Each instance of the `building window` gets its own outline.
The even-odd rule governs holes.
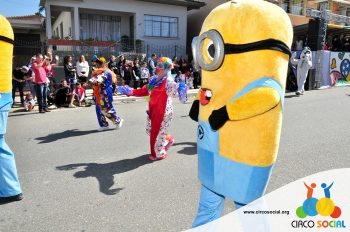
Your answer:
[[[59,31],[58,27],[56,27],[55,31],[54,35],[55,33],[55,37],[59,38],[60,36],[59,35]]]
[[[303,15],[304,4],[304,0],[282,0],[281,7],[288,13],[296,15]]]
[[[60,26],[60,38],[63,39],[63,24],[61,21]]]
[[[73,28],[69,27],[69,35],[71,38],[72,34],[72,29]]]
[[[100,15],[90,14],[84,14],[83,12],[80,16],[80,39],[88,40],[107,41],[119,41],[121,36],[121,16]]]
[[[144,35],[146,36],[155,37],[176,38],[178,37],[178,18],[176,17],[159,16],[151,15],[144,15]]]

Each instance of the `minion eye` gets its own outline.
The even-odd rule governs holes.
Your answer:
[[[215,53],[215,47],[213,43],[211,43],[208,47],[207,52],[208,50],[208,56],[212,59],[214,59]]]
[[[220,34],[215,30],[209,30],[209,31],[202,33],[195,42],[195,47],[194,51],[196,52],[196,58],[199,66],[203,69],[209,71],[214,71],[218,69],[222,65],[224,58],[224,43],[222,38]]]

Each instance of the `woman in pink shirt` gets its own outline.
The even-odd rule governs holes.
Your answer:
[[[46,102],[47,96],[47,81],[48,83],[47,74],[47,61],[46,63],[43,59],[42,53],[41,55],[40,53],[36,55],[36,59],[35,60],[32,64],[32,69],[35,75],[35,80],[34,78],[37,100],[39,107],[39,113],[51,112],[49,111],[47,107],[47,100]]]

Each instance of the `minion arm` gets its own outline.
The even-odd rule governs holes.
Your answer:
[[[248,92],[244,95],[231,102],[227,104],[227,110],[230,120],[242,120],[250,118],[264,113],[268,111],[277,106],[280,102],[280,96],[277,90],[267,87],[260,87],[252,90]],[[264,98],[264,101],[260,100]]]
[[[229,120],[235,121],[236,120],[242,120],[250,118],[264,113],[268,111],[277,106],[280,102],[280,96],[277,90],[267,87],[260,87],[254,89],[250,91],[238,98],[233,101],[229,102],[224,106],[217,110],[213,111],[209,118],[209,122],[213,130],[217,130],[225,124]],[[265,101],[261,101],[262,98]]]
[[[198,93],[192,105],[190,110],[189,115],[191,119],[198,122],[199,111],[200,101],[199,103],[200,95],[200,91],[198,91]]]

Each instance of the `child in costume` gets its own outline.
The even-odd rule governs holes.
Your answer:
[[[303,95],[305,91],[304,88],[305,83],[307,78],[309,69],[312,67],[312,53],[309,47],[305,47],[302,51],[300,55],[300,59],[296,59],[296,53],[294,52],[290,60],[290,61],[293,65],[297,65],[297,80],[298,90],[296,91],[296,95]]]
[[[151,154],[148,158],[153,161],[163,159],[167,157],[167,151],[174,142],[174,138],[168,134],[169,127],[173,116],[173,112],[172,97],[175,97],[179,93],[180,101],[183,101],[184,96],[186,95],[187,89],[184,83],[177,84],[171,76],[172,60],[166,57],[162,57],[158,59],[156,67],[156,75],[150,78],[150,82],[142,88],[135,90],[126,85],[117,88],[120,93],[130,96],[150,96],[149,103],[149,108],[147,112],[147,126],[146,131],[150,136],[150,144]]]
[[[99,131],[107,129],[109,125],[106,119],[107,117],[115,125],[114,129],[118,129],[122,127],[124,120],[117,115],[112,103],[113,103],[113,95],[112,82],[114,73],[108,69],[105,65],[106,61],[104,57],[101,57],[96,60],[97,69],[94,70],[92,74],[92,78],[88,81],[93,84],[93,98],[96,104],[96,113],[98,121],[100,127]]]
[[[0,15],[0,49],[1,53],[0,60],[0,204],[22,200],[22,192],[17,174],[17,170],[13,153],[6,143],[5,138],[8,114],[12,104],[12,92],[11,94],[12,86],[11,87],[12,79],[12,62],[13,52],[14,36],[12,28],[10,24],[6,18]]]
[[[190,110],[190,117],[198,122],[197,141],[198,163],[199,178],[202,184],[198,213],[192,227],[197,227],[220,217],[224,206],[224,199],[228,197],[234,201],[237,209],[264,195],[273,166],[276,160],[282,123],[282,114],[285,84],[293,32],[289,17],[281,8],[271,3],[260,0],[235,0],[223,4],[214,9],[207,17],[204,22],[199,37],[194,38],[192,45],[194,59],[202,71],[202,87]]]
[[[24,101],[24,106],[26,111],[32,111],[35,105],[35,102],[33,97],[32,94],[28,93],[27,95],[26,93],[26,97]]]

